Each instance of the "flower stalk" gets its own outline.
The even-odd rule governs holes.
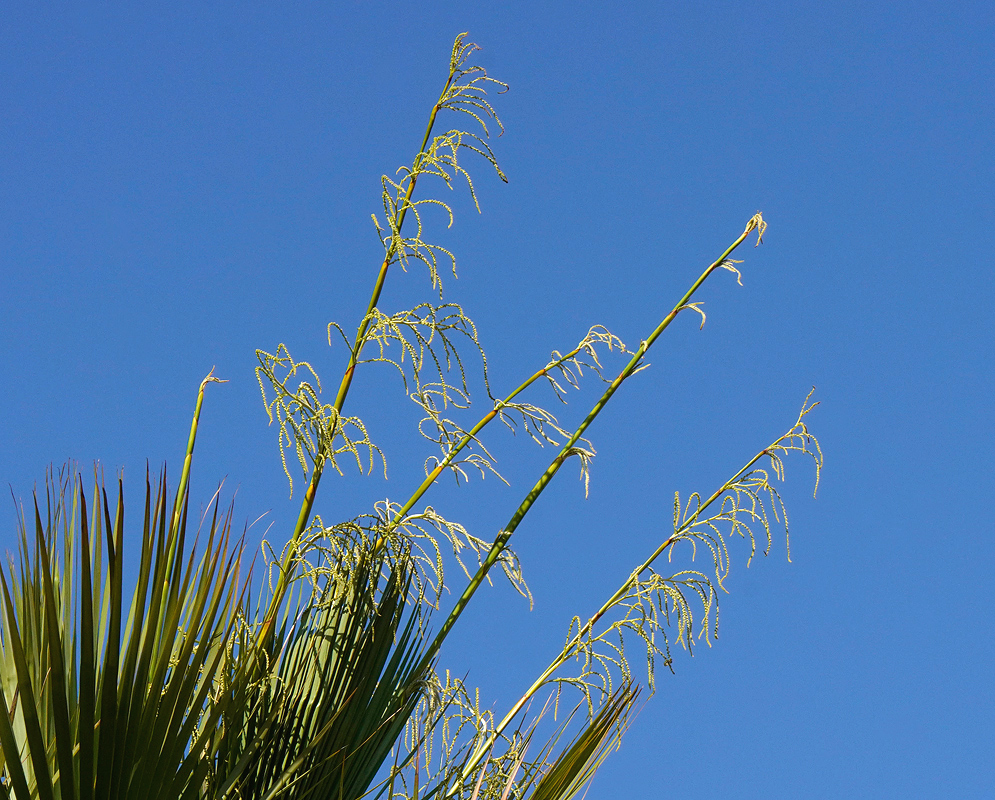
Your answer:
[[[687,532],[693,528],[703,512],[721,497],[757,464],[768,452],[768,448],[759,452],[732,477],[711,495],[684,524],[654,550],[646,560],[632,572],[616,591],[590,618],[519,699],[496,726],[490,735],[475,750],[465,768],[468,772],[475,767],[493,743],[514,720],[537,692],[543,688],[560,668],[578,654],[582,643],[590,634],[598,622],[627,595],[640,578],[654,563],[662,555]]]
[[[291,538],[280,567],[277,582],[264,622],[264,636],[268,635],[286,590],[289,564],[294,555],[296,547],[310,522],[317,490],[322,476],[324,463],[319,456],[315,460],[311,476]],[[346,369],[341,380],[334,403],[335,413],[340,415],[348,394],[371,321],[371,313],[379,302],[389,268],[398,254],[398,241],[396,237],[388,246],[376,279],[366,311],[358,328]],[[403,199],[397,204],[391,229],[399,232],[403,227],[408,210],[413,207],[411,199],[415,189],[421,163],[424,158],[438,115],[457,75],[460,64],[457,56],[462,40],[458,38],[451,58],[448,78],[438,100],[432,108],[420,148],[413,162],[407,187]]]
[[[647,351],[670,325],[680,312],[688,308],[692,297],[707,279],[716,269],[726,266],[728,258],[755,229],[758,233],[758,245],[767,225],[758,211],[749,221],[744,231],[699,277],[675,306],[634,353],[628,363],[611,383],[515,511],[508,523],[497,537],[490,551],[450,613],[425,656],[426,663],[433,658],[490,570],[499,559],[509,540],[521,522],[569,456],[573,454],[577,443],[621,385],[638,370]]]

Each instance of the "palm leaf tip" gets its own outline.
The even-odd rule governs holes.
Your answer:
[[[571,743],[542,775],[529,796],[530,800],[570,800],[588,785],[609,754],[618,748],[622,737],[632,720],[632,713],[640,693],[639,687],[627,682],[612,694],[593,718],[589,720]]]

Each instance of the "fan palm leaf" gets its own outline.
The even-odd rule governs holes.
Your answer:
[[[215,682],[235,620],[238,601],[241,544],[232,538],[229,512],[221,513],[216,499],[200,555],[195,546],[186,554],[187,496],[179,497],[169,509],[164,475],[154,488],[147,478],[140,562],[130,605],[124,602],[124,488],[119,478],[115,512],[112,516],[106,490],[97,483],[92,494],[92,517],[80,481],[62,481],[49,492],[48,524],[35,503],[33,537],[22,523],[20,534],[20,569],[0,570],[3,612],[0,622],[0,670],[4,696],[0,700],[0,743],[15,798],[102,800],[106,798],[178,798],[203,779],[205,767],[197,747],[206,730],[214,730],[227,696],[217,694]]]
[[[316,592],[298,607],[295,617],[273,640],[268,658],[271,668],[261,687],[261,697],[242,723],[246,734],[240,742],[255,752],[250,765],[239,769],[237,776],[219,789],[221,796],[233,788],[241,797],[311,797],[360,798],[375,781],[420,696],[422,677],[420,663],[424,644],[414,615],[406,612],[411,591],[410,575],[394,571],[379,588],[382,564],[364,558],[347,585]],[[224,762],[245,764],[245,753],[233,748],[220,760],[219,773],[225,773]]]

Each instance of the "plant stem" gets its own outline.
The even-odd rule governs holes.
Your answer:
[[[319,456],[316,460],[293,533],[280,565],[278,580],[264,622],[264,635],[267,635],[286,590],[289,563],[304,532],[309,525],[316,493],[323,471],[323,461]],[[388,247],[374,286],[366,311],[358,328],[347,367],[341,380],[334,404],[335,412],[340,415],[348,394],[370,322],[370,314],[377,307],[389,268],[397,253],[396,238]],[[424,157],[437,117],[456,74],[456,67],[451,63],[449,76],[437,102],[432,109],[419,151],[413,162],[406,191],[395,211],[391,231],[399,233],[404,223],[417,180],[419,167]]]
[[[171,530],[178,530],[179,521],[181,514],[184,496],[187,490],[192,463],[192,460],[206,385],[213,382],[223,383],[228,381],[213,377],[213,367],[211,372],[205,377],[200,385],[193,415],[186,453],[178,487],[171,526]]]
[[[757,453],[754,457],[698,507],[692,517],[686,521],[645,560],[587,622],[522,696],[494,729],[490,737],[477,749],[465,768],[467,772],[478,763],[483,753],[522,710],[535,693],[543,687],[559,668],[577,654],[577,648],[590,633],[599,620],[624,597],[647,569],[687,531],[693,527],[703,512],[716,501],[763,457],[769,453],[769,447]]]
[[[374,545],[372,553],[376,554],[384,544],[387,536],[391,533],[448,466],[450,466],[461,451],[499,414],[502,407],[512,402],[516,396],[533,384],[538,379],[546,375],[551,371],[579,354],[582,348],[578,347],[558,359],[551,362],[545,367],[532,375],[503,400],[495,402],[495,408],[484,416],[437,465],[407,501],[396,513],[384,532],[380,535]]]
[[[435,657],[449,633],[481,584],[506,547],[508,541],[540,495],[549,484],[582,436],[624,381],[634,374],[648,350],[669,326],[680,312],[685,309],[695,293],[707,279],[754,230],[759,230],[760,236],[766,226],[759,212],[751,218],[742,234],[703,272],[669,313],[635,352],[629,362],[612,382],[516,510],[493,544],[489,552],[452,610],[422,659],[422,666],[426,667]],[[512,718],[507,716],[488,739],[488,748]],[[478,750],[465,769],[471,770],[479,761],[482,752]],[[531,694],[515,705],[516,715]],[[723,492],[728,484],[709,499],[709,504]],[[667,543],[658,552],[663,552]]]

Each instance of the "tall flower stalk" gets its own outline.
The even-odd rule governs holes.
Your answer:
[[[758,212],[635,349],[598,324],[503,396],[494,393],[477,327],[461,306],[444,300],[443,273],[457,258],[427,236],[431,208],[454,220],[452,207],[431,194],[430,184],[463,184],[480,210],[466,158],[482,159],[505,181],[488,139],[491,129],[504,130],[485,90],[508,88],[471,61],[478,49],[461,34],[454,43],[445,80],[413,161],[381,181],[382,214],[372,215],[384,249],[369,301],[351,337],[335,322],[327,326],[329,344],[341,337],[348,356],[332,402],[324,402],[318,372],[280,343],[272,353],[258,349],[256,375],[292,492],[297,465],[307,481],[296,523],[281,540],[264,542],[261,574],[250,580],[231,518],[216,496],[197,536],[188,533],[191,471],[206,386],[219,380],[211,372],[199,387],[182,469],[171,504],[165,473],[146,481],[145,513],[134,535],[125,524],[123,480],[119,479],[115,512],[101,479],[88,495],[73,471],[49,479],[48,491],[18,523],[19,562],[0,567],[0,798],[53,800],[285,798],[519,800],[564,800],[580,795],[626,731],[641,689],[625,643],[642,641],[648,688],[655,691],[657,663],[673,668],[672,641],[689,650],[716,630],[719,593],[730,570],[732,538],[768,553],[778,526],[787,534],[787,519],[776,485],[784,479],[785,456],[798,453],[814,459],[817,484],[823,455],[805,420],[815,404],[808,395],[794,424],[710,494],[675,495],[673,527],[591,616],[570,621],[565,644],[500,718],[473,687],[442,665],[447,638],[497,564],[519,593],[532,598],[510,539],[565,463],[575,457],[587,487],[594,450],[587,438],[591,425],[627,380],[645,367],[645,354],[683,311],[703,312],[696,295],[716,270],[741,275],[733,254],[754,232],[759,245],[767,224]],[[315,509],[322,477],[354,463],[365,473],[386,462],[386,453],[360,415],[344,410],[360,368],[379,363],[394,369],[422,417],[417,429],[431,446],[423,478],[402,501],[382,500],[365,514],[328,523]],[[448,472],[461,484],[474,472],[499,474],[484,437],[495,420],[557,451],[492,542],[424,501]],[[605,385],[592,409],[571,429],[530,398],[539,383],[565,402],[571,388],[592,375]],[[422,266],[437,297],[397,312],[380,307],[390,270]],[[468,372],[478,370],[489,407],[470,424],[461,422],[473,400]],[[125,592],[124,550],[133,546],[138,556],[137,583]],[[660,570],[683,545],[691,564],[671,574]],[[442,132],[443,119],[469,122]],[[445,594],[459,592],[447,611]]]

